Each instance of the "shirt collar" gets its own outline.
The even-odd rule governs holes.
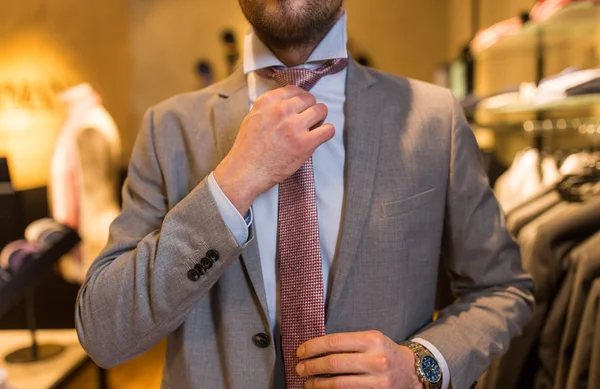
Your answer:
[[[339,58],[348,58],[347,45],[347,34],[346,23],[347,17],[345,11],[342,16],[316,48],[309,57],[306,63],[310,63],[324,61]],[[244,44],[244,57],[243,66],[245,74],[264,68],[274,66],[284,66],[282,63],[260,39],[251,27],[245,37]]]

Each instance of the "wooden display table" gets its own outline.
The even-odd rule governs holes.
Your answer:
[[[64,351],[53,358],[38,362],[19,364],[12,364],[5,361],[5,356],[17,349],[31,345],[31,333],[27,330],[12,330],[0,331],[0,368],[6,369],[8,373],[8,389],[54,389],[67,380],[84,364],[88,361],[87,355],[79,343],[75,330],[69,330],[37,330],[36,335],[40,345],[53,344],[64,346]]]

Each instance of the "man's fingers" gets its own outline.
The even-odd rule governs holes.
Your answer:
[[[327,123],[312,130],[307,134],[311,143],[310,147],[314,150],[324,143],[332,139],[335,135],[336,129],[332,124]],[[316,353],[313,356],[319,355],[323,353]],[[343,349],[339,351],[344,351]]]
[[[341,376],[328,378],[324,377],[319,377],[309,378],[305,384],[305,388],[310,389],[337,389],[341,388],[346,389],[354,389],[381,388],[389,387],[384,379],[371,376],[352,375],[350,376]]]
[[[286,101],[286,103],[292,107],[292,111],[299,114],[316,105],[317,101],[315,96],[309,93],[302,93],[304,94],[297,95]]]
[[[357,374],[366,373],[375,374],[385,372],[389,365],[389,358],[383,355],[380,356],[366,353],[340,353],[328,355],[318,358],[302,361],[297,365],[297,372],[300,376],[304,376],[308,377],[322,375]]]
[[[297,354],[300,359],[312,358],[316,356],[332,353],[349,352],[364,352],[370,349],[383,347],[387,339],[380,331],[367,331],[365,332],[341,333],[328,335],[310,340],[299,347]],[[310,132],[310,136],[317,131],[317,136],[325,136],[321,134],[331,135],[322,128],[331,125],[325,125]]]
[[[328,113],[328,109],[326,105],[320,103],[307,108],[305,111],[299,114],[293,118],[294,122],[298,124],[299,127],[307,130],[311,129],[317,125],[322,123],[327,117]]]
[[[288,86],[276,89],[265,93],[258,98],[255,104],[258,107],[270,104],[279,101],[291,99],[294,97],[306,94],[308,93],[303,89],[294,85],[288,85]]]

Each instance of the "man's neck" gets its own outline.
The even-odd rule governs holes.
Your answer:
[[[320,39],[319,42],[302,45],[298,45],[291,47],[280,49],[273,47],[269,47],[273,53],[285,66],[289,68],[304,64],[309,58],[312,53],[316,48],[320,42]]]
[[[265,43],[273,53],[286,67],[290,68],[304,64],[308,60],[310,56],[320,43],[327,35],[330,32],[328,31],[321,36],[318,37],[313,41],[286,47],[278,47],[263,39],[259,36]],[[337,20],[342,17],[345,11],[345,6],[341,7]]]

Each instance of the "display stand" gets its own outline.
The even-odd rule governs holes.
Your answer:
[[[88,389],[106,389],[95,383],[94,372],[89,370],[91,362],[79,342],[75,329],[38,329],[37,336],[40,344],[56,343],[65,346],[65,351],[55,357],[34,363],[18,364],[5,362],[4,358],[0,358],[0,369],[7,371],[7,388],[14,389],[63,389],[67,387],[80,387]],[[0,330],[0,355],[3,356],[18,348],[22,347],[30,342],[30,335],[28,330]]]
[[[35,289],[44,276],[53,270],[55,263],[79,243],[80,238],[74,230],[67,229],[64,236],[40,255],[38,259],[30,263],[13,276],[10,282],[0,289],[0,317],[4,314],[24,296],[26,308],[27,326],[31,334],[32,346],[14,351],[6,356],[6,363],[27,363],[36,362],[54,357],[61,353],[65,348],[58,345],[39,345],[36,336],[36,325],[34,303],[34,293]]]
[[[63,352],[65,348],[59,345],[47,344],[39,345],[37,340],[36,331],[35,314],[33,290],[26,291],[25,299],[27,321],[27,325],[31,335],[32,345],[29,347],[22,348],[11,353],[6,356],[5,359],[7,363],[29,363],[36,362],[52,358]]]

